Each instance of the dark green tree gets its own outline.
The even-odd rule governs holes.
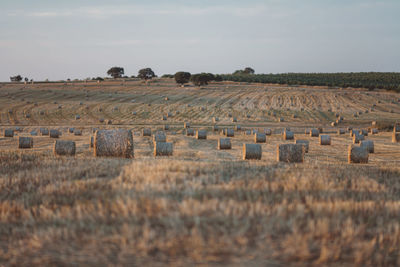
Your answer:
[[[152,69],[150,68],[145,68],[140,70],[139,70],[138,74],[138,78],[146,80],[151,79],[156,76]]]
[[[120,67],[114,67],[110,68],[107,72],[107,74],[111,76],[115,79],[116,78],[120,78],[123,74],[124,76],[124,68]]]
[[[10,77],[11,82],[19,82],[23,80],[21,79],[23,79],[21,75],[18,75]]]
[[[182,85],[189,82],[191,77],[191,74],[188,72],[177,72],[174,76],[176,83],[177,83]]]

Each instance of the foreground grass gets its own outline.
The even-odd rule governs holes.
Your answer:
[[[199,161],[173,159],[141,160],[55,158],[46,154],[0,153],[0,265],[124,265],[158,264],[185,265],[192,263],[228,264],[285,265],[291,264],[304,265],[400,265],[400,170],[398,166],[373,167],[346,165],[308,165],[266,164],[262,162],[227,162]]]

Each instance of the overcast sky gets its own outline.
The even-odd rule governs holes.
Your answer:
[[[0,0],[0,81],[8,81],[11,75],[21,74],[35,80],[52,79],[82,78],[106,75],[107,69],[113,66],[124,67],[126,75],[137,75],[139,68],[150,67],[159,75],[178,71],[226,73],[249,66],[254,68],[258,73],[379,71],[400,71],[400,0],[373,1],[369,0],[258,0],[251,1],[199,0],[157,0],[149,1],[107,0]]]

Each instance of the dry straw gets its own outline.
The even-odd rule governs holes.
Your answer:
[[[207,131],[205,130],[197,130],[196,134],[196,138],[199,139],[207,139]]]
[[[226,129],[225,132],[226,136],[229,137],[234,137],[234,130],[232,129]]]
[[[94,156],[116,157],[133,158],[134,156],[134,150],[132,133],[130,130],[122,129],[117,129],[113,130],[99,130],[95,133],[94,140]]]
[[[254,142],[257,143],[266,143],[266,134],[264,133],[255,133],[254,136]]]
[[[368,156],[369,154],[367,148],[359,146],[349,145],[348,150],[348,163],[368,163]]]
[[[320,145],[331,145],[331,139],[330,135],[320,135],[319,137],[319,141]]]
[[[173,144],[170,142],[154,142],[154,156],[172,156],[173,152]]]
[[[151,134],[151,129],[149,128],[144,128],[142,131],[142,135],[145,136],[151,136],[152,132]]]
[[[293,140],[294,138],[294,133],[292,131],[288,130],[284,130],[283,135],[283,140]]]
[[[62,140],[56,140],[54,144],[53,151],[54,155],[67,156],[74,156],[76,152],[76,146],[74,141]]]
[[[315,129],[311,129],[310,132],[310,136],[313,137],[319,137],[319,133],[320,133],[318,129],[314,128]]]
[[[33,146],[33,138],[31,137],[19,137],[19,143],[18,147],[21,149],[25,149],[32,148]]]
[[[46,128],[40,128],[40,132],[42,136],[46,136],[49,135],[49,130]]]
[[[291,163],[299,163],[303,162],[304,158],[304,153],[303,144],[278,144],[277,147],[277,161]]]
[[[259,144],[243,144],[243,160],[247,160],[252,159],[260,160],[262,156],[262,152],[261,145]]]
[[[74,134],[76,136],[81,136],[82,135],[82,131],[78,129],[75,129]]]
[[[218,143],[218,149],[220,150],[231,149],[232,145],[231,147],[231,139],[229,138],[219,138]]]

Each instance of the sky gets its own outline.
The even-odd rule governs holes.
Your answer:
[[[223,73],[230,73],[250,66],[258,73],[316,72],[400,71],[400,0],[394,0],[252,0],[242,1],[230,0],[162,0],[144,1],[110,0],[0,0],[0,81],[9,81],[9,77],[17,74],[36,80],[57,80],[105,76],[108,69],[114,66],[124,67],[126,76],[137,75],[138,69],[150,67],[159,75],[181,71]]]

